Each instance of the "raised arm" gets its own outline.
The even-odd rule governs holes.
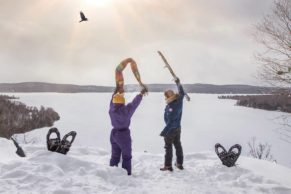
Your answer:
[[[184,96],[185,94],[184,90],[180,82],[179,78],[176,78],[175,82],[177,86],[178,90],[180,96]]]
[[[128,110],[128,113],[131,117],[139,105],[141,101],[143,96],[142,94],[138,94],[133,100],[132,102],[127,104],[127,106],[126,106]]]

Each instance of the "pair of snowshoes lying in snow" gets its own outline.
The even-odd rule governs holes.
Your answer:
[[[238,144],[233,145],[227,152],[226,150],[221,144],[217,143],[215,146],[215,151],[217,155],[220,159],[222,162],[222,164],[228,167],[231,167],[235,165],[235,163],[239,157],[241,153],[241,149],[242,149],[240,145]],[[219,150],[220,149],[222,150]]]
[[[61,141],[61,139],[60,134],[57,128],[52,128],[48,131],[47,138],[47,148],[49,151],[56,152],[66,155],[70,149],[71,146],[73,142],[74,141],[77,134],[75,131],[72,131],[65,135]],[[57,137],[55,138],[51,138],[49,137],[53,134],[55,133]],[[71,140],[68,140],[69,137],[71,137]]]

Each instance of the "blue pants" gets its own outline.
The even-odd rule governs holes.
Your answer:
[[[122,168],[126,169],[129,176],[130,174],[131,176],[131,169],[132,149],[132,143],[129,129],[121,130],[112,129],[110,137],[111,147],[112,154],[111,152],[110,166],[118,166],[121,157],[122,155]]]

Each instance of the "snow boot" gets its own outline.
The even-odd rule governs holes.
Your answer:
[[[175,166],[180,170],[184,170],[184,169],[183,165],[175,163]]]
[[[171,171],[172,173],[173,169],[171,166],[163,166],[165,167],[159,169],[162,171]]]

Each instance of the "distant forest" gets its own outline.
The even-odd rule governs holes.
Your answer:
[[[245,95],[247,96],[239,95],[220,96],[217,98],[222,99],[232,99],[237,100],[237,105],[242,106],[251,107],[261,109],[274,111],[277,110],[279,111],[291,113],[291,95],[286,93],[287,94],[282,94],[262,95]]]
[[[15,101],[16,97],[13,97],[5,95],[0,95],[0,137],[10,138],[13,134],[18,133],[24,133],[30,131],[34,129],[45,127],[49,127],[53,126],[54,122],[60,119],[60,117],[57,112],[56,112],[51,108],[44,108],[42,105],[39,109],[35,107],[31,107],[27,106],[21,102]]]

